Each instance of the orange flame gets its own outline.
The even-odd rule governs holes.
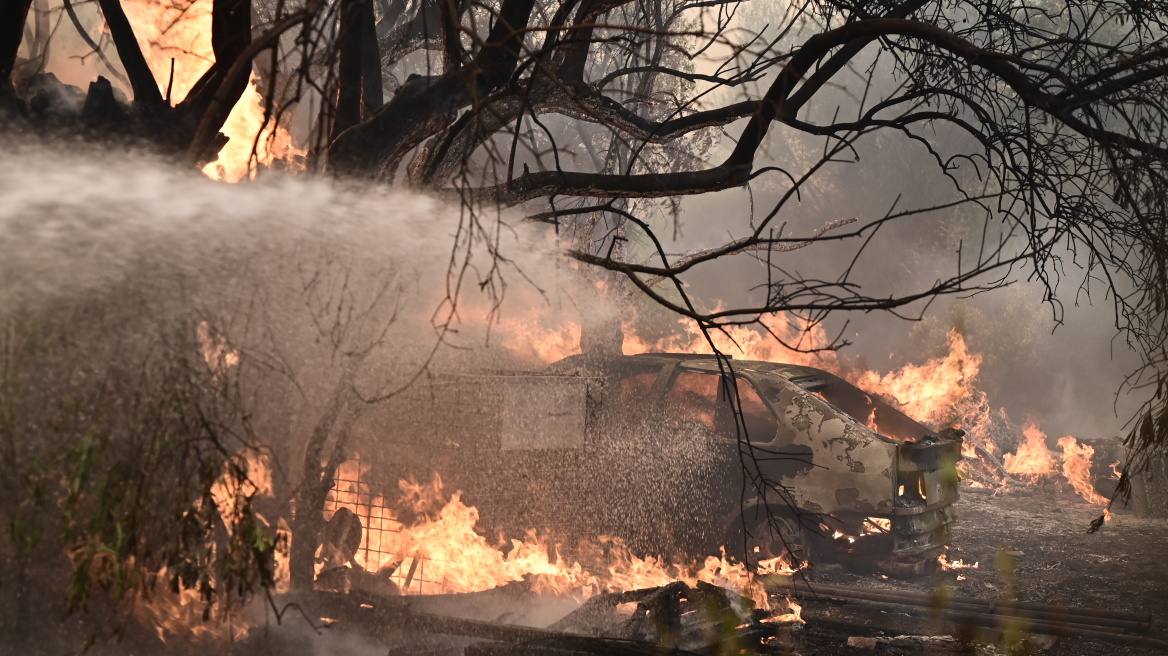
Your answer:
[[[1063,452],[1062,474],[1079,495],[1088,502],[1098,505],[1107,505],[1109,501],[1096,492],[1091,481],[1091,460],[1094,453],[1093,447],[1078,443],[1074,437],[1067,436],[1059,439],[1058,443]]]
[[[151,590],[134,601],[133,613],[148,626],[152,627],[159,640],[168,645],[172,639],[182,640],[185,644],[215,643],[225,640],[237,640],[246,636],[247,628],[243,623],[236,623],[232,615],[223,615],[224,621],[208,621],[209,607],[196,589],[181,588],[176,592],[156,586]],[[158,580],[166,580],[169,571],[164,567],[157,575]]]
[[[898,370],[882,375],[870,370],[848,377],[857,387],[881,396],[899,406],[904,413],[921,422],[938,425],[962,424],[963,417],[957,410],[976,398],[973,384],[979,372],[982,359],[980,355],[970,353],[962,334],[952,329],[947,336],[949,349],[945,356],[931,359],[922,365],[908,364]]]
[[[211,41],[212,27],[212,0],[127,0],[122,5],[134,29],[140,46],[162,94],[176,104],[182,101],[200,78],[215,63]],[[202,172],[209,177],[234,183],[255,173],[255,162],[269,167],[279,160],[289,162],[305,152],[296,148],[286,130],[265,125],[263,101],[257,86],[257,79],[253,72],[247,87],[220,130],[229,140],[220,152],[217,160],[206,165]],[[256,142],[256,162],[251,158],[253,142]]]
[[[786,613],[775,615],[761,621],[765,622],[786,623],[807,623],[801,616],[802,606],[789,598],[785,600],[788,609]]]
[[[1006,469],[1009,473],[1029,477],[1033,480],[1040,476],[1050,475],[1056,473],[1055,459],[1046,444],[1046,435],[1032,423],[1025,425],[1023,431],[1024,441],[1018,448],[1016,454],[1005,454],[1003,461]]]
[[[539,316],[529,315],[520,317],[501,317],[491,328],[492,335],[497,335],[502,345],[523,359],[548,364],[580,352],[581,327],[578,323],[542,321]]]
[[[210,605],[197,588],[190,588],[180,585],[177,590],[161,589],[154,585],[135,601],[134,611],[140,619],[153,628],[159,639],[165,643],[176,637],[187,643],[205,641],[211,642],[226,639],[240,639],[246,634],[247,625],[234,622],[235,618],[227,609]],[[210,489],[210,497],[223,521],[223,526],[229,533],[234,531],[243,511],[243,505],[256,497],[272,494],[272,477],[267,455],[250,450],[245,450],[231,458]],[[275,575],[279,581],[276,592],[287,591],[288,571],[288,543],[290,532],[282,521],[277,533],[277,546]],[[155,581],[165,581],[170,577],[165,566],[153,577]],[[208,621],[213,612],[221,621]]]
[[[711,331],[711,339],[720,351],[739,359],[769,361],[812,366],[833,371],[839,371],[837,356],[834,351],[815,353],[802,352],[826,346],[830,342],[821,324],[810,325],[780,315],[772,318],[761,318],[759,322],[765,330],[760,330],[747,326],[727,326],[723,329]],[[712,352],[709,342],[698,326],[688,319],[679,319],[680,333],[651,342],[642,338],[631,323],[625,323],[623,352],[627,355],[652,352],[708,354]],[[786,348],[779,340],[787,344],[798,346],[800,350]]]
[[[1079,443],[1073,436],[1066,436],[1058,440],[1058,444],[1062,450],[1060,467],[1046,443],[1046,435],[1033,424],[1028,424],[1023,431],[1025,440],[1018,448],[1016,454],[1005,454],[1004,463],[1008,472],[1035,480],[1041,477],[1061,473],[1063,477],[1082,498],[1092,504],[1106,506],[1108,503],[1107,499],[1096,492],[1091,479],[1091,460],[1094,454],[1093,447]]]
[[[506,544],[491,545],[476,529],[478,510],[464,503],[458,491],[445,500],[441,480],[437,476],[426,486],[404,480],[398,484],[403,496],[398,506],[420,520],[406,525],[380,494],[375,496],[359,478],[368,466],[351,460],[338,469],[338,482],[326,503],[328,520],[341,508],[347,508],[361,519],[364,529],[360,551],[352,560],[357,567],[390,579],[404,594],[471,592],[492,588],[527,578],[535,590],[586,597],[602,592],[657,587],[680,579],[694,586],[699,580],[729,588],[753,600],[758,608],[769,608],[766,593],[756,575],[794,572],[781,557],[760,563],[757,572],[723,555],[708,557],[700,567],[634,555],[618,538],[601,537],[604,564],[595,572],[551,554],[554,548],[530,530],[524,539],[512,539]]]
[[[943,553],[938,558],[939,563],[943,571],[947,571],[956,569],[979,568],[979,562],[975,562],[972,564],[967,564],[961,559],[957,559],[952,561],[948,560],[947,555]]]

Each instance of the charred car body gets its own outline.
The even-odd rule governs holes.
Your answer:
[[[438,471],[449,489],[464,490],[464,500],[480,509],[482,529],[513,535],[532,528],[547,529],[561,545],[602,535],[619,536],[640,553],[716,554],[724,546],[730,555],[753,560],[781,554],[786,546],[799,558],[826,559],[853,552],[890,574],[913,574],[928,568],[945,547],[958,487],[959,434],[938,434],[832,374],[808,367],[753,361],[721,362],[709,355],[646,354],[602,359],[574,356],[553,364],[540,374],[441,375],[389,404],[355,429],[356,448],[370,464],[367,483],[390,496],[399,478],[423,479]]]

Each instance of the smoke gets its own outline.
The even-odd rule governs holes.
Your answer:
[[[139,288],[182,287],[183,298],[157,298],[172,307],[202,305],[220,310],[248,287],[264,286],[275,293],[304,292],[324,270],[338,266],[347,272],[342,288],[354,303],[369,302],[387,278],[394,278],[398,306],[411,317],[443,319],[449,312],[435,314],[448,295],[466,301],[454,313],[474,325],[491,309],[506,316],[512,305],[494,306],[510,293],[520,308],[534,298],[548,298],[543,284],[570,289],[572,276],[554,256],[551,241],[518,221],[472,225],[458,209],[426,196],[383,188],[351,188],[329,182],[273,174],[249,185],[225,186],[169,165],[146,153],[113,155],[79,147],[70,152],[12,146],[0,158],[0,303],[7,308],[37,308],[62,299],[86,297],[128,282]]]
[[[849,342],[840,355],[845,365],[884,373],[943,354],[949,329],[960,330],[971,350],[985,357],[978,384],[995,408],[1004,408],[1016,422],[1039,421],[1050,434],[1098,438],[1116,436],[1141,401],[1135,393],[1116,398],[1125,377],[1139,365],[1139,356],[1118,336],[1113,300],[1099,280],[1090,280],[1074,252],[1055,250],[1050,272],[1057,300],[1051,303],[1031,264],[1016,265],[1009,273],[1010,287],[985,293],[954,295],[899,308],[900,317],[882,312],[840,312],[825,321],[826,333]],[[949,157],[978,149],[967,134],[933,124],[920,129],[933,150],[897,132],[877,131],[817,170],[784,203],[768,226],[788,237],[808,236],[834,220],[856,218],[859,222],[827,235],[843,233],[895,211],[943,206],[961,199],[960,184],[971,193],[984,188],[987,173],[970,162]],[[797,278],[834,282],[846,278],[860,293],[878,298],[920,290],[957,272],[959,259],[967,268],[984,244],[1020,247],[1021,236],[1009,222],[969,204],[926,211],[886,223],[872,235],[815,244],[795,251],[770,254],[770,263]],[[766,162],[781,169],[759,176],[746,188],[683,199],[674,232],[658,231],[667,251],[680,254],[745,236],[781,203],[796,180],[816,166],[833,140],[809,136],[776,123],[768,136]],[[688,293],[703,308],[734,308],[762,303],[773,272],[749,254],[698,267],[687,275]],[[884,64],[861,57],[854,62],[854,72],[839,75],[840,88],[827,89],[800,113],[800,120],[820,126],[854,119],[862,94],[870,105],[891,94],[898,82]],[[725,138],[708,158],[719,162],[735,144]],[[743,9],[743,25],[765,23],[756,9]],[[631,260],[647,258],[648,243],[634,244]],[[942,173],[937,158],[956,165]]]
[[[132,488],[116,487],[113,511],[93,507],[119,472],[166,466],[142,477],[152,510],[133,529],[172,537],[170,519],[199,496],[188,487],[218,474],[216,453],[263,446],[273,460],[273,500],[256,499],[256,511],[269,518],[290,517],[288,501],[302,476],[305,444],[341,381],[347,379],[364,399],[395,393],[425,370],[528,366],[535,357],[497,345],[528,330],[562,323],[561,314],[576,312],[576,274],[555,255],[554,243],[521,222],[491,214],[475,224],[457,208],[415,193],[274,175],[233,187],[169,165],[149,154],[13,144],[0,154],[0,369],[4,374],[5,501],[0,506],[5,523],[35,522],[44,545],[32,566],[16,543],[3,542],[4,635],[57,637],[29,647],[29,653],[70,651],[86,640],[86,630],[105,635],[117,622],[101,612],[53,629],[51,618],[62,617],[71,561],[84,556],[95,530],[113,529],[103,516],[123,517]],[[192,402],[217,431],[167,460],[152,455],[181,428],[200,426]],[[97,593],[105,560],[97,562],[87,600]],[[526,324],[507,323],[532,308],[536,317]],[[131,555],[140,564],[166,550],[151,548],[150,553]],[[81,473],[43,478],[45,468]],[[62,511],[69,499],[81,499],[71,516]]]

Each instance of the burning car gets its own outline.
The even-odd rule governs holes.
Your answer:
[[[560,361],[539,373],[452,374],[435,377],[361,420],[352,438],[363,459],[336,487],[365,495],[356,505],[335,493],[325,514],[350,506],[365,527],[361,558],[368,570],[402,557],[379,552],[382,510],[373,499],[393,498],[400,480],[424,480],[437,471],[448,488],[462,490],[465,502],[477,509],[480,531],[514,537],[536,527],[547,532],[565,553],[575,541],[614,535],[640,553],[708,555],[725,548],[730,555],[757,562],[786,554],[795,561],[861,557],[891,575],[921,573],[944,551],[958,489],[959,431],[935,432],[835,375],[810,367],[755,361],[720,361],[712,356],[658,353],[599,359],[579,354]]]

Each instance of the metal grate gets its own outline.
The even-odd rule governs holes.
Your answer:
[[[363,477],[370,467],[357,456],[338,467],[334,484],[325,501],[323,516],[326,521],[330,520],[337,510],[343,507],[348,509],[358,517],[362,526],[362,539],[353,561],[368,572],[376,572],[384,567],[399,563],[389,577],[405,594],[433,594],[443,592],[442,564],[428,559],[417,553],[405,553],[401,532],[403,526],[381,492],[375,490]]]

